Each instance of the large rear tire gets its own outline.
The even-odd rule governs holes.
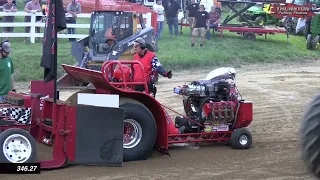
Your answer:
[[[120,98],[120,107],[125,109],[124,128],[124,141],[123,148],[124,146],[123,160],[124,162],[131,161],[144,160],[148,158],[151,153],[154,146],[156,140],[157,130],[156,123],[154,118],[152,114],[146,106],[139,102],[135,100],[126,98]],[[135,130],[132,132],[130,131]]]
[[[302,117],[302,122],[300,128],[300,147],[302,155],[302,158],[306,164],[309,171],[317,177],[320,178],[320,94],[317,94],[307,106]]]

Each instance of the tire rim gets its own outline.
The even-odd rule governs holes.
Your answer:
[[[136,121],[132,119],[128,119],[124,120],[124,132],[123,143],[123,147],[127,149],[132,148],[133,148],[141,141],[142,137],[142,129],[139,123]]]
[[[260,20],[259,25],[263,26],[262,25],[264,24],[264,20]]]
[[[22,135],[18,134],[14,134],[10,136],[4,141],[3,148],[3,152],[6,159],[12,163],[23,163],[27,161],[30,158],[32,150],[31,144],[29,140],[25,137]]]
[[[241,135],[239,139],[239,143],[242,145],[246,145],[248,142],[248,137],[245,135]]]

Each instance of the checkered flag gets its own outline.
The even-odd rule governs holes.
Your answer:
[[[31,124],[31,108],[26,108],[28,109],[24,109],[24,111],[21,115],[18,120],[19,123],[29,125]]]
[[[0,116],[5,117],[9,117],[10,120],[12,120],[16,121],[21,124],[28,125],[26,124],[31,124],[31,108],[1,108],[0,111]]]
[[[13,120],[17,120],[21,115],[23,110],[21,109],[23,108],[11,108],[10,118]]]
[[[2,116],[7,116],[8,112],[8,109],[10,108],[2,108],[0,109],[1,115]]]

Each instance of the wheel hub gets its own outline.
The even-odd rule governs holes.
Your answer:
[[[139,123],[136,121],[132,119],[128,119],[124,120],[124,132],[123,143],[123,147],[126,148],[126,149],[135,147],[141,141],[142,137],[142,129]]]
[[[259,25],[263,25],[264,23],[264,21],[262,20],[260,20]]]
[[[13,163],[22,163],[28,160],[31,155],[31,150],[32,152],[30,141],[25,137],[21,135],[17,134],[14,134],[10,136],[4,141],[3,148],[3,153],[7,160]]]
[[[248,142],[248,137],[245,135],[241,135],[239,139],[240,144],[242,145],[246,145]]]

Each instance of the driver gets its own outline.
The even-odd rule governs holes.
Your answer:
[[[115,37],[112,32],[112,28],[108,28],[105,33],[105,38],[108,39],[114,39]]]
[[[113,35],[112,30],[112,28],[107,28],[106,33],[105,31],[104,38],[107,40],[104,42],[99,44],[99,51],[102,52],[105,50],[108,50],[110,46],[109,42],[110,43],[112,44],[112,40],[116,39],[115,38],[115,35]]]
[[[153,72],[156,71],[164,77],[166,77],[170,79],[172,78],[172,72],[170,71],[167,72],[162,66],[156,55],[152,52],[147,49],[145,41],[143,38],[139,37],[134,41],[134,45],[133,47],[135,54],[133,58],[133,59],[141,62],[143,66],[145,72],[144,73],[142,72],[139,64],[134,64],[134,70],[133,81],[136,82],[143,82],[143,76],[145,76],[147,82],[148,88],[149,93],[153,95],[155,97],[156,92],[157,90],[154,83],[155,81]],[[136,91],[141,91],[141,92],[145,90],[143,85],[136,85],[135,88]]]

